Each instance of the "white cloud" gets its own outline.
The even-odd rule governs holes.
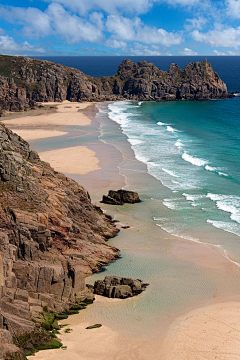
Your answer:
[[[40,10],[36,8],[31,8],[33,7],[26,8],[7,6],[0,6],[0,17],[4,18],[8,22],[17,24],[24,25],[24,33],[29,36],[40,36],[50,35],[51,29],[48,15]]]
[[[238,19],[240,19],[240,1],[238,0],[226,0],[227,9],[227,13],[230,17]]]
[[[126,49],[127,47],[127,43],[123,41],[114,39],[112,39],[111,38],[107,40],[105,44],[107,47],[116,48]]]
[[[205,33],[199,32],[199,30],[196,30],[192,32],[192,36],[194,40],[207,44],[209,44],[212,46],[227,47],[231,47],[236,48],[240,46],[240,26],[236,28],[234,28],[230,27],[225,29],[218,28],[218,29],[211,30]]]
[[[141,43],[136,43],[129,49],[131,54],[135,56],[141,55],[150,56],[157,56],[162,55],[160,51],[146,45],[140,44]]]
[[[180,51],[181,55],[192,56],[198,55],[198,53],[193,50],[188,48],[184,48],[184,49]]]
[[[166,0],[164,1],[172,5],[190,6],[193,6],[201,2],[199,1],[201,0]]]
[[[201,30],[207,22],[207,19],[203,17],[200,17],[196,18],[186,19],[185,29],[189,31],[192,30]]]
[[[80,0],[47,0],[45,1],[59,3],[63,5],[67,8],[72,10],[82,15],[86,15],[88,12],[93,10],[98,11],[103,11],[109,14],[117,14],[121,13],[136,14],[142,14],[148,12],[148,11],[156,0],[131,0],[131,2],[128,0]]]
[[[90,17],[90,21],[85,20],[85,19],[73,14],[73,16],[60,5],[52,2],[48,7],[45,12],[35,8],[5,7],[0,7],[0,16],[10,23],[23,25],[22,33],[26,36],[31,37],[41,37],[53,35],[62,37],[69,43],[78,43],[86,41],[89,42],[98,42],[102,41],[104,37],[102,31],[103,25],[102,14],[94,12]]]
[[[217,50],[213,50],[213,54],[219,56],[227,56],[225,55],[229,56],[233,56],[238,55],[236,52],[232,51],[222,52]]]
[[[54,34],[59,35],[63,38],[69,43],[78,43],[86,41],[87,42],[95,42],[97,43],[103,40],[104,37],[102,31],[94,24],[76,15],[72,15],[64,9],[61,5],[57,4],[50,4],[47,10],[47,13],[50,19],[50,23]],[[97,17],[96,12],[94,16],[94,21],[101,21],[101,16]]]
[[[160,44],[166,46],[177,45],[182,42],[182,38],[181,34],[177,33],[169,32],[163,29],[159,29],[145,25],[138,16],[132,19],[121,16],[113,15],[109,15],[107,19],[106,26],[107,30],[111,33],[113,38],[124,41],[133,41],[140,42],[148,44]]]
[[[25,55],[39,53],[44,53],[45,49],[41,47],[35,46],[30,44],[26,41],[22,43],[17,43],[13,38],[8,36],[9,35],[3,35],[5,36],[0,36],[0,53],[3,54],[23,54]]]

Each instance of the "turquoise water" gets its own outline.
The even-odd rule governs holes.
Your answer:
[[[120,125],[122,131],[127,137],[135,154],[136,158],[147,165],[148,172],[165,186],[159,192],[155,191],[153,201],[158,201],[165,206],[164,214],[160,210],[154,217],[155,224],[167,233],[193,241],[206,243],[218,248],[227,257],[239,266],[240,260],[240,168],[239,164],[240,156],[240,99],[237,97],[233,99],[201,102],[167,102],[163,103],[147,102],[117,102],[108,105],[108,117]]]

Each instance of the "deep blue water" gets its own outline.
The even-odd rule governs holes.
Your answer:
[[[83,56],[46,56],[37,58],[43,59],[79,69],[88,75],[96,77],[109,76],[116,74],[119,64],[127,57],[119,56],[107,57],[97,56],[93,57]],[[210,56],[206,59],[212,64],[214,71],[218,72],[223,81],[226,82],[229,91],[240,91],[240,56]],[[163,70],[168,70],[171,63],[176,63],[182,68],[191,62],[198,61],[203,61],[206,57],[202,56],[138,56],[128,57],[135,62],[145,60],[149,62],[153,62],[157,67]]]

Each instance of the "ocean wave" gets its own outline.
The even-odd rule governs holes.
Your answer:
[[[141,106],[143,102],[138,102],[138,105]]]
[[[218,209],[231,214],[230,217],[233,220],[238,223],[240,223],[240,198],[239,196],[229,195],[225,195],[208,193],[206,197],[217,203],[216,204]]]
[[[178,139],[175,143],[175,146],[179,148],[181,148],[185,145],[179,140]]]
[[[205,167],[206,170],[217,174],[221,176],[228,177],[228,174],[224,173],[220,171],[221,169],[217,167],[214,167],[207,165]]]
[[[179,176],[175,174],[175,173],[170,170],[163,168],[162,169],[163,171],[168,174],[174,177],[178,178]]]
[[[166,232],[174,236],[174,237],[178,237],[183,239],[188,240],[199,243],[200,243],[202,242],[198,239],[187,235],[180,234],[179,232],[176,232],[176,229],[172,228],[167,228],[167,227],[160,224],[155,224],[159,227]]]
[[[237,224],[231,222],[217,221],[212,220],[208,219],[207,222],[208,223],[214,226],[214,227],[225,231],[231,233],[240,237],[240,226]]]
[[[183,193],[181,194],[187,199],[185,200],[192,201],[196,201],[198,200],[206,197],[206,195],[200,195],[194,194],[196,195],[191,194]]]
[[[207,161],[196,157],[194,157],[190,155],[185,152],[182,155],[183,160],[184,160],[196,166],[203,166],[207,164]]]
[[[167,131],[172,133],[176,131],[175,129],[168,125],[166,129]]]
[[[134,146],[135,145],[139,145],[144,143],[144,141],[142,140],[131,138],[126,139],[128,140],[130,144]]]
[[[162,202],[164,206],[165,206],[171,210],[176,210],[177,209],[177,205],[175,203],[165,200]]]
[[[162,126],[167,125],[169,124],[164,123],[159,121],[158,123],[157,121],[157,125]]]

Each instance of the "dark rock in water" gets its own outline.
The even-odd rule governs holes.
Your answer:
[[[118,276],[106,276],[104,280],[101,280],[95,281],[94,288],[94,294],[95,294],[111,298],[117,298],[124,299],[126,298],[135,296],[141,293],[146,288],[148,284],[144,284],[141,280],[129,278],[126,278]]]
[[[115,190],[110,190],[107,197],[104,195],[102,199],[102,203],[104,203],[114,205],[123,205],[124,203],[128,203],[132,204],[137,203],[141,201],[139,197],[138,193],[131,191],[123,190],[113,191]]]

